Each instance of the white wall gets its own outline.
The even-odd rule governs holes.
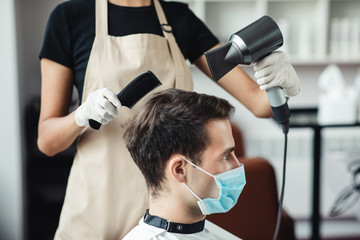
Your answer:
[[[0,46],[1,91],[0,98],[0,107],[1,111],[0,124],[0,213],[0,239],[9,240],[19,240],[23,239],[23,221],[22,215],[23,211],[22,178],[21,150],[20,141],[19,101],[17,69],[17,59],[15,29],[15,11],[14,0],[0,0],[0,27],[1,31]]]

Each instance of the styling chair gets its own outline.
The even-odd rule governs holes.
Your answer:
[[[247,182],[237,203],[229,212],[225,213],[208,215],[207,220],[212,222],[244,240],[272,240],[275,230],[279,205],[278,198],[278,194],[274,169],[270,163],[265,159],[261,158],[246,158],[245,154],[243,137],[241,131],[236,125],[232,123],[232,129],[235,142],[235,154],[240,162],[244,164],[246,179]],[[281,222],[278,236],[278,240],[295,240],[294,225],[294,221],[284,209],[281,218]]]

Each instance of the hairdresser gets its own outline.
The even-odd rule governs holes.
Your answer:
[[[173,87],[191,91],[193,85],[190,71],[185,59],[189,60],[208,76],[210,75],[204,52],[216,46],[218,41],[202,22],[191,12],[186,4],[154,0],[72,0],[58,5],[50,15],[40,55],[41,63],[42,84],[38,144],[40,150],[47,155],[52,156],[66,149],[78,138],[77,151],[69,177],[65,198],[55,239],[81,240],[86,239],[120,239],[136,225],[147,207],[147,189],[143,176],[131,159],[124,142],[122,125],[135,111],[122,106],[115,94],[125,87],[133,78],[146,70],[154,71],[163,84],[158,90]],[[270,86],[282,86],[287,96],[295,96],[299,91],[299,81],[293,68],[288,62],[284,53],[278,52],[267,57],[254,67],[260,88],[239,66],[217,82],[258,117],[271,117],[272,113],[264,89]],[[73,112],[69,112],[73,85],[77,88],[80,104]],[[88,119],[94,119],[103,124],[99,131],[89,128]]]

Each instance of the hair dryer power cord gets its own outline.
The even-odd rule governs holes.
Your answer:
[[[287,150],[287,132],[285,133],[284,131],[285,140],[284,147],[284,151],[283,168],[282,185],[281,189],[281,193],[279,203],[279,207],[278,211],[276,227],[275,232],[273,238],[273,240],[277,240],[277,238],[279,231],[281,220],[282,212],[282,208],[284,196],[285,183],[286,169]]]

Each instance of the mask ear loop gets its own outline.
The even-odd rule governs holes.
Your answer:
[[[201,201],[201,198],[196,194],[184,183],[183,183],[186,188],[200,201]]]
[[[188,160],[184,157],[182,157],[184,160],[193,166],[207,174],[213,177],[215,176],[209,173],[203,169],[199,167],[190,161]],[[201,201],[201,198],[195,193],[184,183],[183,183],[188,190],[200,201]]]
[[[213,174],[210,173],[199,167],[190,161],[183,157],[182,156],[183,159],[193,166],[207,174],[215,178]]]

